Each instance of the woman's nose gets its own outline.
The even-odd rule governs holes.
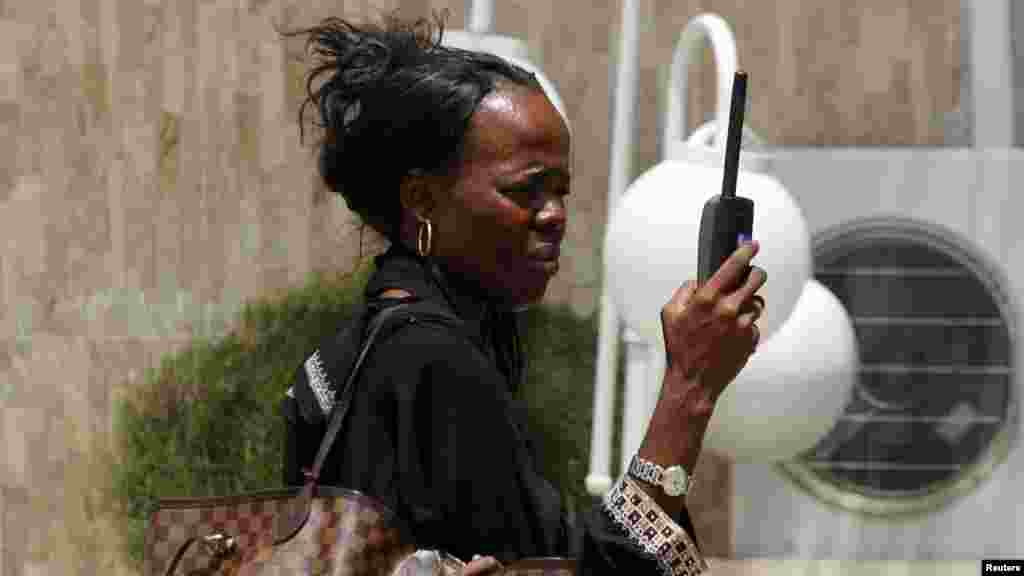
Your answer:
[[[538,229],[545,234],[554,235],[558,235],[558,238],[552,241],[559,241],[564,233],[568,218],[567,211],[564,200],[560,197],[556,197],[552,196],[547,199],[542,207],[538,212],[536,218],[536,224]]]

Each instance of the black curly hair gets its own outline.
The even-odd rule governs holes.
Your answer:
[[[315,61],[306,79],[307,96],[299,111],[300,130],[304,140],[305,114],[310,105],[319,113],[313,123],[325,131],[318,150],[319,172],[328,188],[342,196],[352,211],[391,242],[398,242],[401,219],[399,188],[403,178],[415,171],[427,174],[452,174],[462,157],[464,138],[474,113],[482,99],[504,83],[544,90],[533,74],[497,56],[441,46],[447,12],[407,22],[393,12],[384,16],[380,24],[357,25],[336,17],[326,18],[316,26],[282,34],[286,36],[308,35],[305,50]]]

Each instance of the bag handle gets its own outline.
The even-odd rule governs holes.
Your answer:
[[[359,373],[363,363],[378,334],[388,320],[395,316],[400,311],[408,308],[409,303],[402,303],[382,310],[372,317],[369,323],[367,340],[358,356],[342,390],[342,396],[332,409],[331,419],[320,445],[311,470],[304,473],[306,477],[306,484],[315,483],[318,479],[323,466],[341,428],[348,411],[355,388],[354,383]]]
[[[279,545],[293,538],[302,528],[310,516],[313,497],[320,473],[347,415],[354,391],[354,383],[371,348],[381,330],[390,321],[407,313],[410,322],[414,322],[417,316],[427,319],[438,320],[460,325],[462,320],[449,313],[440,310],[426,302],[402,302],[379,311],[372,315],[367,328],[368,334],[343,388],[341,397],[332,409],[331,418],[311,469],[304,472],[305,482],[296,499],[294,506],[289,506],[287,513],[277,517],[272,529],[273,545]],[[171,576],[186,552],[198,539],[192,536],[180,545],[166,571],[164,576]],[[233,541],[227,547],[212,555],[216,557],[234,552]],[[417,311],[416,304],[422,304]]]
[[[298,497],[300,505],[291,508],[292,513],[282,516],[275,526],[274,544],[280,544],[294,537],[306,522],[310,513],[313,494],[323,466],[344,423],[354,392],[354,384],[360,372],[362,365],[379,333],[388,322],[407,314],[410,322],[416,321],[414,314],[421,317],[447,321],[459,325],[461,320],[449,313],[440,310],[425,301],[417,302],[402,302],[379,311],[371,317],[368,325],[366,341],[351,370],[342,391],[342,395],[333,407],[330,421],[320,445],[311,469],[304,472],[305,482]]]

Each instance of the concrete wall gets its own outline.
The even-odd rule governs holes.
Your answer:
[[[429,8],[450,8],[452,26],[462,25],[463,2],[415,0],[0,0],[0,227],[6,238],[0,261],[0,576],[55,574],[125,574],[116,544],[113,506],[101,491],[111,464],[111,407],[115,398],[138,383],[143,370],[194,335],[220,335],[242,301],[299,283],[313,269],[347,270],[356,263],[358,238],[344,204],[320,189],[309,149],[300,147],[295,117],[302,67],[289,62],[271,24],[305,25],[329,14],[360,18],[397,7],[419,15]],[[749,122],[772,143],[791,146],[938,145],[943,139],[942,115],[957,107],[959,90],[959,3],[954,0],[853,3],[840,0],[790,0],[772,3],[650,0],[643,2],[642,90],[636,170],[655,162],[659,92],[675,40],[688,18],[712,6],[736,28],[741,63],[751,74]],[[586,315],[596,309],[607,184],[610,76],[619,16],[618,2],[497,0],[497,31],[526,38],[559,88],[575,123],[575,187],[566,266],[549,295]],[[692,499],[698,525],[710,553],[729,556],[732,549],[728,490],[702,489]],[[691,83],[694,118],[708,114],[710,63],[702,65]],[[729,478],[729,467],[709,456],[700,463],[707,477]]]

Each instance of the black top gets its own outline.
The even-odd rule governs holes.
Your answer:
[[[346,422],[325,464],[319,483],[354,489],[379,498],[407,521],[419,548],[444,550],[467,561],[475,554],[491,555],[504,562],[523,557],[575,556],[582,574],[660,574],[656,560],[640,549],[599,505],[580,514],[576,522],[567,517],[558,491],[538,473],[533,442],[527,430],[524,404],[512,394],[520,373],[516,364],[505,359],[519,352],[503,335],[514,334],[515,313],[499,313],[474,286],[426,262],[403,247],[395,245],[376,259],[377,268],[366,287],[366,297],[371,300],[386,289],[401,288],[420,298],[445,303],[463,320],[469,337],[450,328],[423,323],[410,324],[375,344],[357,381]],[[300,468],[311,464],[323,431],[299,427],[290,431],[286,443],[285,477],[289,485],[302,484]],[[696,541],[686,509],[676,521]]]

